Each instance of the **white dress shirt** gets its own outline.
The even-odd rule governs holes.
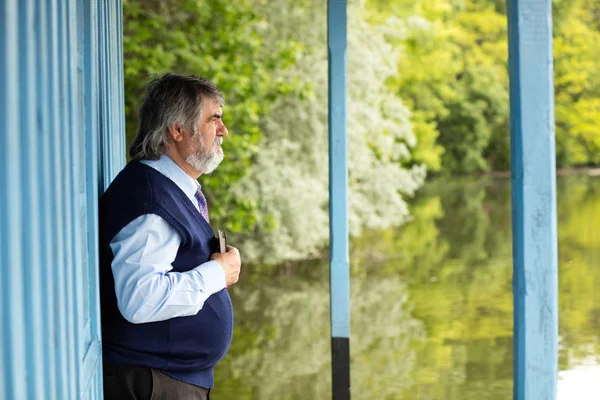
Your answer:
[[[175,259],[182,239],[179,233],[163,218],[155,214],[146,214],[137,218],[124,227],[112,240],[110,244],[114,257],[112,267],[119,310],[126,319],[133,323],[144,323],[170,319],[175,317],[195,315],[203,306],[208,297],[226,287],[225,273],[217,261],[209,261],[186,272],[172,272],[172,263]],[[200,184],[188,175],[167,156],[163,155],[158,161],[141,161],[158,171],[174,182],[190,199],[199,211],[195,193]]]

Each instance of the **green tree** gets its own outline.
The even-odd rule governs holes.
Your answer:
[[[600,2],[588,0],[589,1],[560,2],[556,7],[560,16],[559,23],[555,24],[554,52],[555,70],[555,83],[557,162],[559,166],[600,165],[600,92],[600,77],[597,72],[600,68],[600,31],[598,27],[598,13]]]
[[[431,170],[439,170],[440,166],[435,164],[434,154],[441,154],[441,170],[446,173],[507,170],[510,166],[508,79],[507,68],[507,27],[505,2],[497,0],[395,0],[391,1],[369,0],[370,20],[375,23],[399,18],[403,27],[402,34],[393,37],[391,42],[402,47],[397,75],[390,80],[390,85],[411,109],[415,133],[420,142],[414,155],[426,161]],[[555,94],[557,155],[557,166],[564,167],[600,164],[600,143],[600,79],[596,72],[600,66],[600,31],[599,26],[600,2],[596,0],[553,0],[555,75]]]
[[[413,112],[416,136],[427,138],[422,142],[430,149],[419,149],[422,154],[441,154],[441,171],[446,172],[470,172],[486,170],[507,163],[507,157],[508,81],[505,61],[507,52],[506,43],[506,18],[489,5],[468,1],[433,0],[393,1],[392,13],[401,12],[400,17],[404,27],[404,36],[394,42],[402,48],[396,77],[390,80],[390,84],[400,98],[406,101]],[[370,2],[374,14],[381,14],[379,18],[390,18],[389,2],[374,0]],[[430,165],[434,170],[440,168],[435,165]]]

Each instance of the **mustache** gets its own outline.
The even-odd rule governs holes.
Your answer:
[[[214,147],[222,145],[223,141],[223,138],[222,137],[218,137],[214,139],[213,147]]]

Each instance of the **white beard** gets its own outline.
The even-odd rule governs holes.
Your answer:
[[[217,168],[224,158],[223,150],[219,147],[222,143],[222,137],[216,137],[210,152],[206,150],[203,139],[202,140],[196,152],[191,154],[186,158],[186,162],[192,166],[192,168],[205,174],[210,174]]]

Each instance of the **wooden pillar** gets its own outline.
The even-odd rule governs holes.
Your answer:
[[[558,326],[558,279],[554,119],[553,88],[552,23],[551,0],[508,0],[509,56],[511,119],[511,156],[512,184],[514,325],[514,400],[552,400],[556,399]]]
[[[350,400],[350,368],[349,345],[350,328],[349,293],[349,254],[348,231],[348,190],[346,97],[347,75],[346,71],[347,23],[347,7],[346,0],[328,0],[329,99],[329,132],[330,198],[330,276],[331,310],[332,362],[332,388],[334,400]]]

